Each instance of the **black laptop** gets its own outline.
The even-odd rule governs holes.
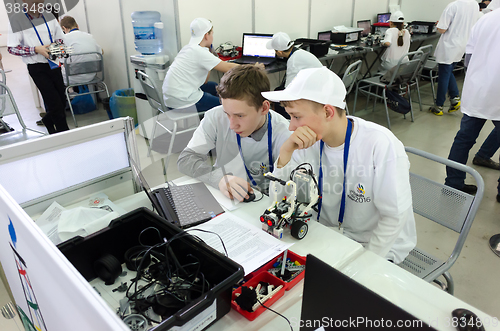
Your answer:
[[[268,65],[274,62],[276,58],[274,49],[267,49],[266,45],[268,41],[272,40],[272,34],[265,34],[243,33],[242,48],[242,57],[233,61],[234,63],[243,64],[253,64],[258,62],[263,64]]]
[[[151,190],[143,175],[134,162],[131,160],[130,164],[134,175],[139,184],[145,192],[159,215],[166,219],[167,221],[184,229],[203,223],[224,212],[222,208],[205,185],[204,183],[198,183],[183,185],[176,185],[170,182],[168,187]]]
[[[418,319],[399,307],[362,285],[332,267],[311,254],[307,255],[301,316],[302,324],[300,330],[318,330],[321,326],[325,330],[342,329],[365,330],[401,329],[408,330],[435,330],[425,322]],[[400,321],[404,322],[404,327],[396,328]]]

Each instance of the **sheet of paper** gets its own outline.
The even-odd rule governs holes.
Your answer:
[[[210,221],[189,229],[190,233],[202,239],[205,243],[223,254],[225,253],[219,237],[213,234],[199,231],[194,231],[191,229],[199,229],[214,232],[220,236],[224,244],[230,258],[244,267],[245,275],[257,269],[293,245],[292,243],[285,243],[265,232],[260,228],[248,223],[242,219],[229,213],[225,213],[215,218]]]
[[[40,228],[55,245],[56,245],[63,241],[59,238],[58,231],[58,225],[61,214],[65,209],[60,205],[54,201],[40,217],[35,222]]]

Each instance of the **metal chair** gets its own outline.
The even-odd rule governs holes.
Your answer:
[[[362,66],[362,62],[363,61],[359,60],[349,65],[349,66],[344,73],[342,80],[345,86],[347,91],[346,95],[348,95],[351,91],[356,82],[357,78]],[[346,102],[346,114],[349,115],[349,112],[348,107]]]
[[[150,77],[145,73],[141,71],[137,71],[138,77],[145,94],[151,107],[157,111],[147,155],[150,155],[155,137],[157,126],[159,126],[169,133],[171,136],[164,167],[164,175],[166,175],[166,171],[176,135],[185,133],[196,130],[199,124],[199,115],[206,113],[204,112],[197,112],[195,105],[181,109],[170,109],[166,107],[163,101],[163,96],[159,89],[157,89]],[[160,115],[164,116],[168,120],[173,123],[173,128],[171,129],[165,126],[159,119]],[[194,119],[196,123],[193,125],[188,125],[188,119]],[[182,123],[184,127],[179,130],[179,124]]]
[[[391,128],[386,96],[386,90],[391,89],[400,90],[401,86],[405,86],[408,93],[410,106],[411,121],[414,121],[411,93],[409,86],[411,82],[415,81],[417,75],[421,65],[423,55],[423,51],[417,51],[413,52],[409,52],[401,57],[394,69],[390,69],[393,73],[389,83],[383,83],[381,80],[381,76],[376,76],[366,79],[359,80],[357,83],[354,105],[353,110],[353,115],[355,114],[358,92],[367,96],[367,101],[365,109],[367,108],[370,96],[375,96],[373,108],[374,110],[377,98],[382,99],[384,102],[388,126],[389,130]],[[378,92],[379,88],[382,88],[382,96]],[[375,93],[371,91],[372,87],[376,89]]]
[[[420,90],[420,81],[421,77],[424,67],[425,64],[428,60],[432,52],[433,46],[431,45],[427,45],[419,48],[418,51],[420,51],[424,54],[422,54],[421,64],[419,69],[415,77],[415,80],[410,82],[409,84],[409,88],[416,87],[419,103],[419,107],[420,111],[423,111],[422,106]]]
[[[475,197],[458,190],[410,172],[410,180],[414,212],[460,234],[452,252],[446,261],[438,259],[418,248],[413,249],[406,258],[399,266],[419,277],[429,282],[435,282],[440,285],[452,295],[454,291],[453,279],[448,271],[456,261],[462,249],[484,194],[484,181],[478,172],[470,167],[411,147],[405,147],[407,153],[416,155],[468,173],[474,177],[478,189]],[[436,279],[441,275],[446,279],[446,286]]]
[[[438,76],[438,64],[434,58],[430,56],[429,56],[426,62],[423,63],[423,67],[421,75],[420,74],[421,78],[425,78],[430,80],[432,93],[433,97],[433,102],[435,102],[436,97],[435,84],[437,80]]]
[[[107,97],[110,97],[107,85],[104,82],[104,67],[102,54],[98,52],[88,52],[90,53],[72,54],[67,58],[64,59],[65,74],[67,86],[65,91],[75,126],[78,127],[76,118],[70,101],[75,97],[91,94],[97,94],[101,92],[106,92]],[[86,85],[93,85],[96,87],[95,91],[91,91],[84,93],[69,93],[70,88],[83,86]],[[78,83],[71,83],[71,79],[83,75],[88,75],[92,77],[89,81]]]

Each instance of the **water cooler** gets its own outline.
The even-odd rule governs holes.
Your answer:
[[[130,60],[135,71],[143,71],[152,79],[157,89],[161,92],[163,83],[169,63],[169,57],[161,53],[163,49],[163,26],[160,13],[156,11],[135,11],[131,15],[134,32],[134,40],[135,48],[140,54],[130,56]],[[154,119],[156,112],[150,105],[148,101],[136,74],[133,84],[136,100],[136,107],[140,134],[146,138],[150,138],[153,129]]]

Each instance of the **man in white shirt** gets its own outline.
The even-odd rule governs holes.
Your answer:
[[[294,43],[286,33],[282,32],[275,33],[272,39],[266,45],[266,49],[274,49],[277,57],[281,57],[287,59],[287,67],[284,84],[274,90],[281,90],[288,86],[300,70],[308,68],[319,68],[323,66],[322,64],[315,55],[305,50],[294,47]],[[284,109],[279,104],[275,104],[274,109],[289,120],[289,116]]]
[[[175,58],[168,71],[163,84],[163,94],[165,105],[170,108],[176,108],[180,109],[189,107],[195,105],[199,112],[208,110],[216,106],[221,105],[215,89],[217,85],[215,82],[208,82],[210,71],[214,69],[224,73],[239,64],[225,62],[221,60],[210,51],[212,46],[213,38],[213,28],[212,24],[209,20],[202,18],[198,18],[193,20],[190,26],[191,30],[191,38],[189,44],[183,47]]]
[[[182,173],[199,179],[219,189],[228,197],[240,201],[248,199],[253,191],[251,187],[258,187],[261,192],[266,192],[269,184],[268,180],[264,179],[263,174],[272,170],[273,165],[278,156],[280,147],[292,133],[288,130],[288,121],[280,115],[270,109],[270,102],[261,96],[261,92],[270,90],[270,82],[263,68],[252,65],[242,65],[228,71],[222,78],[217,90],[221,98],[222,106],[215,107],[205,113],[204,117],[188,145],[180,155],[178,159],[178,168]],[[214,147],[216,152],[216,159],[213,166],[209,163],[208,154]]]
[[[474,144],[486,120],[492,120],[497,133],[497,147],[500,142],[500,106],[496,100],[496,96],[500,82],[500,60],[494,56],[485,65],[484,58],[485,54],[493,55],[500,51],[500,27],[498,23],[500,19],[500,10],[495,10],[481,18],[474,27],[465,52],[471,55],[463,87],[462,100],[462,110],[463,116],[460,128],[456,136],[450,151],[449,159],[463,164],[467,162],[469,151]],[[446,184],[470,193],[475,193],[475,185],[464,185],[465,173],[447,167]],[[500,203],[500,178],[496,200]]]
[[[348,237],[362,244],[368,249],[395,263],[401,263],[416,244],[416,233],[409,176],[409,162],[402,143],[387,128],[344,113],[346,90],[342,81],[335,73],[324,67],[301,70],[292,83],[283,91],[267,92],[261,93],[268,99],[276,102],[281,101],[291,117],[290,128],[294,132],[282,146],[273,174],[283,180],[288,178],[292,170],[302,163],[309,163],[318,178],[318,195],[322,196],[321,203],[318,207],[319,221],[325,225],[337,227]]]
[[[71,56],[68,60],[69,63],[75,63],[87,61],[98,60],[100,56],[91,54],[83,55],[77,55],[79,54],[95,52],[102,54],[102,49],[91,34],[79,30],[78,25],[73,17],[69,16],[62,17],[60,24],[62,29],[65,34],[64,39],[63,38],[65,44],[72,47],[73,51]],[[69,77],[69,82],[67,81],[64,68],[63,70],[63,76],[66,85],[83,83],[91,81],[95,78],[95,73],[75,75]]]
[[[462,60],[471,29],[478,19],[480,15],[478,3],[474,0],[456,0],[448,5],[443,12],[437,25],[438,32],[442,34],[436,47],[434,55],[439,66],[438,77],[438,86],[435,104],[428,110],[438,116],[443,115],[443,108],[447,93],[449,94],[451,106],[447,112],[453,112],[460,109],[460,101],[459,92],[453,71],[457,63]]]

